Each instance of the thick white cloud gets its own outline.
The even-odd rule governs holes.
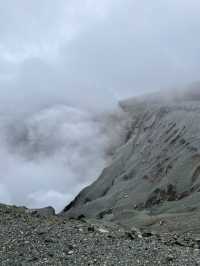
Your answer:
[[[5,116],[0,117],[1,126],[0,135],[1,150],[0,155],[1,164],[0,169],[0,201],[24,205],[31,207],[40,207],[48,205],[53,205],[57,211],[62,209],[69,201],[73,199],[83,187],[87,185],[99,175],[109,155],[118,144],[121,138],[120,134],[122,131],[123,116],[116,114],[113,116],[95,116],[85,111],[67,106],[54,106],[32,114],[25,117],[21,116],[17,118],[13,115]]]

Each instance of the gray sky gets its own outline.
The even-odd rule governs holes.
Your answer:
[[[42,0],[8,0],[0,2],[0,65],[1,99],[5,102],[17,102],[26,100],[29,104],[35,102],[33,95],[37,95],[41,103],[46,101],[48,94],[48,101],[65,101],[86,106],[90,105],[94,106],[99,105],[105,107],[116,101],[116,99],[143,92],[198,80],[200,64],[198,58],[200,43],[199,33],[200,29],[200,2],[196,0],[165,0],[161,1],[109,0],[94,1],[90,0]]]

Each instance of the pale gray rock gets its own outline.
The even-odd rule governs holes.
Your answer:
[[[26,209],[26,212],[29,214],[34,215],[32,216],[45,217],[54,216],[55,215],[55,211],[53,207],[49,206],[50,207],[46,207],[37,209]]]
[[[115,154],[111,163],[102,173],[100,177],[92,184],[81,192],[72,203],[65,208],[62,213],[65,217],[77,217],[96,218],[119,223],[129,228],[134,226],[139,227],[149,227],[153,230],[158,231],[178,231],[185,232],[194,231],[198,234],[200,231],[199,221],[200,217],[200,101],[200,91],[196,87],[189,91],[184,91],[184,94],[176,94],[174,98],[161,95],[127,100],[120,103],[125,112],[129,113],[132,119],[132,125],[130,131],[127,135],[126,143],[121,146]]]

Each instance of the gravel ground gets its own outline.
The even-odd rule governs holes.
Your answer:
[[[159,236],[149,232],[141,232],[135,229],[131,231],[127,231],[119,226],[110,224],[104,224],[99,221],[89,221],[67,220],[62,217],[51,215],[44,217],[36,212],[31,212],[24,208],[20,208],[3,205],[0,205],[0,265],[103,265],[132,265],[130,266],[139,265],[200,265],[200,257],[199,240],[189,236],[165,235]]]

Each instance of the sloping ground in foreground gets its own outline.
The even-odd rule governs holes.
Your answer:
[[[76,265],[80,266],[93,265],[106,266],[125,265],[129,266],[150,265],[178,265],[182,266],[193,265],[199,265],[200,261],[199,240],[190,235],[166,235],[160,236],[138,231],[126,231],[118,226],[113,224],[107,224],[95,222],[73,220],[69,221],[61,217],[57,217],[51,212],[49,213],[44,210],[39,211],[33,211],[22,208],[0,205],[0,265],[10,266],[43,265]]]

